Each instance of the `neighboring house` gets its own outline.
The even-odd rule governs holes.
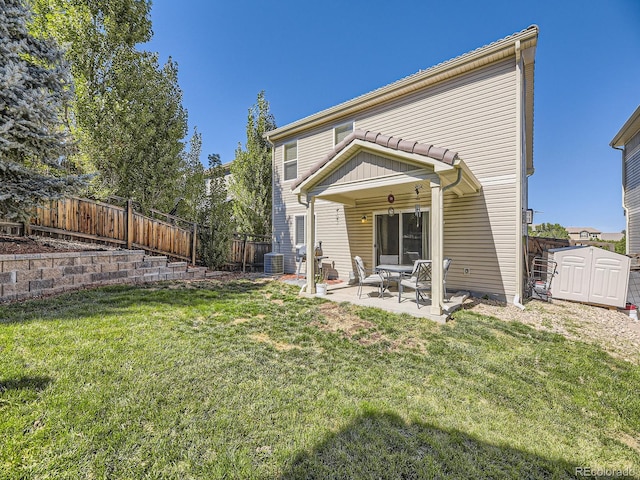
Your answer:
[[[601,239],[602,232],[594,228],[588,227],[565,227],[568,233],[571,240],[596,241]]]
[[[609,146],[622,151],[622,202],[626,218],[626,254],[640,254],[640,127],[640,105],[612,140]]]
[[[615,232],[609,233],[603,232],[599,238],[603,241],[613,242],[617,242],[623,239],[625,234],[621,232]]]
[[[308,253],[321,240],[324,253],[344,280],[355,270],[354,255],[362,257],[369,269],[377,264],[381,255],[398,255],[400,263],[408,263],[414,254],[433,260],[432,315],[440,315],[443,310],[443,257],[454,259],[446,280],[447,291],[465,290],[510,301],[522,299],[525,276],[526,223],[524,214],[528,207],[528,176],[533,175],[533,108],[534,60],[539,28],[532,26],[523,31],[267,133],[266,137],[273,144],[273,208],[274,250],[285,254],[285,272],[295,272],[296,245],[306,244]],[[309,262],[307,292],[316,291]]]

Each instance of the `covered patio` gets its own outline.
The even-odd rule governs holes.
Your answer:
[[[432,262],[430,303],[419,309],[408,297],[400,303],[389,298],[358,298],[352,287],[332,286],[326,298],[383,308],[392,311],[427,317],[439,321],[447,317],[454,305],[454,298],[445,303],[443,279],[444,193],[449,191],[459,197],[480,192],[480,183],[456,152],[431,145],[392,137],[369,131],[355,130],[307,172],[296,180],[291,187],[299,202],[306,206],[306,252],[313,252],[317,242],[315,228],[315,203],[318,198],[351,207],[363,206],[369,198],[386,196],[391,188],[398,195],[409,195],[420,188],[422,194],[428,194],[430,212],[429,219],[429,252],[424,252]],[[312,295],[316,293],[315,262],[307,262],[305,292]],[[350,251],[351,256],[364,255],[366,252]],[[345,238],[345,248],[350,243]]]

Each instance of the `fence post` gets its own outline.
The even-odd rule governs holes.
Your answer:
[[[127,249],[131,250],[133,242],[133,202],[131,198],[127,200],[127,210],[126,229],[126,233]]]
[[[244,235],[243,248],[243,273],[247,272],[246,271],[247,249],[247,243],[248,235],[246,234]]]
[[[193,222],[193,229],[192,236],[193,234],[192,243],[192,263],[195,267],[196,263],[196,258],[197,238],[197,223]]]

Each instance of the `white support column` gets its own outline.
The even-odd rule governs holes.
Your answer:
[[[443,196],[440,183],[432,180],[430,183],[431,193],[431,231],[432,265],[431,315],[442,315],[444,299],[443,275]]]
[[[315,197],[307,197],[307,203],[306,228],[306,249],[307,253],[306,264],[307,274],[306,272],[307,288],[307,293],[312,294],[316,294],[315,277],[315,268],[316,264],[315,255],[315,214],[314,209]]]

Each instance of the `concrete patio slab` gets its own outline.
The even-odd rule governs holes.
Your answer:
[[[403,294],[401,303],[398,299],[398,292],[394,289],[385,291],[384,297],[378,297],[378,290],[370,287],[363,287],[362,298],[357,298],[358,286],[345,283],[328,285],[327,294],[319,297],[334,302],[346,302],[356,305],[377,308],[396,314],[407,314],[415,317],[424,318],[441,323],[445,323],[452,313],[459,308],[470,295],[466,292],[458,292],[447,295],[444,306],[445,310],[442,315],[434,315],[430,313],[430,303],[428,299],[420,304],[420,308],[417,307],[413,292],[407,292]],[[290,284],[294,284],[302,288],[307,282],[303,279],[285,282]],[[301,295],[309,297],[312,296],[301,290]]]

